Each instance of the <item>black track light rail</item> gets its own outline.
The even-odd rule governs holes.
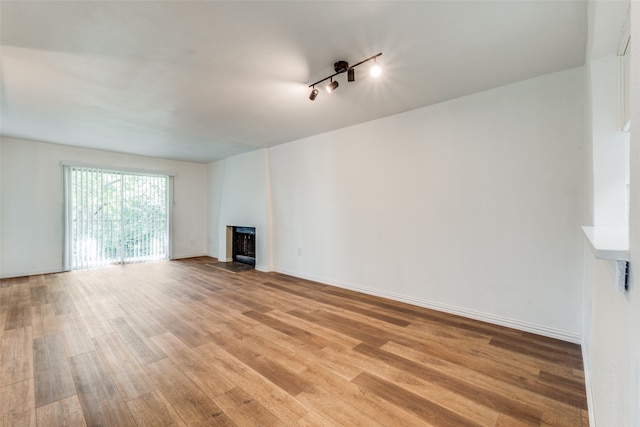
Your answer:
[[[314,83],[309,85],[310,88],[336,76],[345,72],[349,69],[352,69],[366,62],[376,58],[382,55],[382,52],[367,58],[357,63],[339,71]]]

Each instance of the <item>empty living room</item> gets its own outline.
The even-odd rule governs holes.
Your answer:
[[[0,1],[0,425],[5,426],[573,426],[632,427],[640,424],[640,275],[635,274],[640,244],[640,3],[636,0],[212,1]]]

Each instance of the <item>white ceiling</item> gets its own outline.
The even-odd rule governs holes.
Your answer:
[[[584,64],[587,29],[587,1],[537,1],[303,1],[285,2],[263,1],[131,1],[119,2],[45,1],[0,1],[1,76],[0,133],[7,136],[189,161],[207,162],[259,148],[271,146]],[[336,59],[354,63],[379,52],[384,76],[375,80],[367,75],[368,63],[356,68],[356,83],[347,83],[345,74],[338,77],[340,86],[331,96],[322,90],[315,101],[309,101],[309,84],[332,73]]]

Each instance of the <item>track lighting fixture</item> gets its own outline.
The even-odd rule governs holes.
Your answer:
[[[327,91],[328,93],[332,93],[339,85],[337,81],[333,81],[331,78],[331,83],[326,86]]]
[[[375,62],[371,69],[371,77],[379,77],[381,73],[381,68],[376,62],[376,58],[383,54],[379,53],[350,66],[347,61],[340,60],[334,63],[334,69],[335,73],[316,82],[308,86],[313,89],[309,97],[310,100],[315,100],[318,94],[318,90],[315,86],[327,80],[331,82],[326,86],[327,92],[332,93],[339,85],[337,81],[333,81],[333,77],[346,72],[348,82],[355,82],[355,67],[372,60]]]

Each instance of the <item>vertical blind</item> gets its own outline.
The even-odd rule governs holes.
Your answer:
[[[66,216],[65,221],[65,266],[66,270],[96,267],[112,264],[167,259],[169,250],[168,176],[141,174],[84,167],[64,166]]]

